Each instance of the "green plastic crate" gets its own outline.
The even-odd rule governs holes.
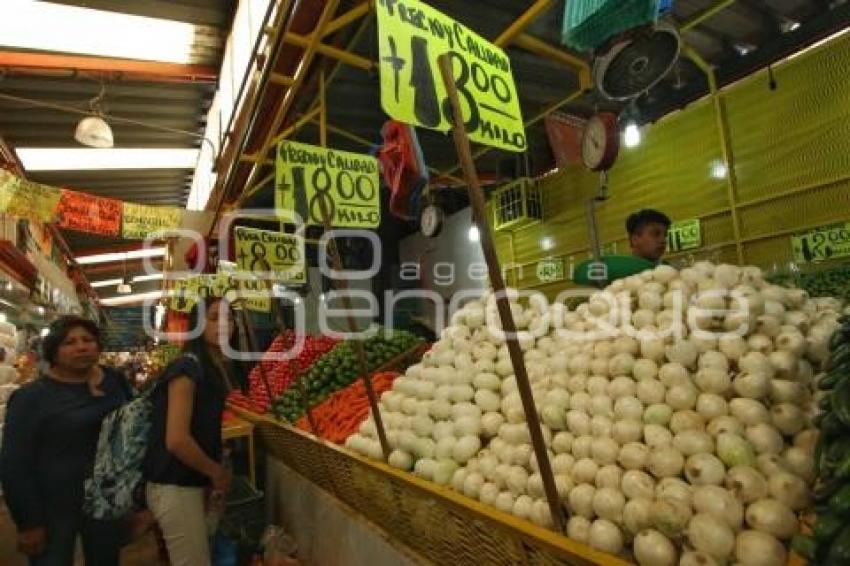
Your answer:
[[[564,17],[562,40],[565,45],[580,51],[588,51],[596,49],[614,35],[632,28],[656,21],[660,8],[659,0],[567,0]]]

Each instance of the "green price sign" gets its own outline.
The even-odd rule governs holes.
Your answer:
[[[460,23],[418,0],[379,0],[375,3],[377,12],[381,93],[381,104],[385,112],[394,119],[417,126],[442,131],[450,130],[452,119],[451,109],[437,61],[439,56],[447,53],[451,60],[466,129],[472,141],[514,152],[524,152],[528,145],[509,57],[503,50]]]
[[[536,271],[537,277],[542,283],[549,283],[565,280],[565,263],[563,258],[555,258],[553,259],[546,259],[538,262]]]
[[[668,230],[667,243],[667,252],[676,252],[699,248],[702,244],[701,223],[699,219],[693,219],[673,223]]]
[[[803,234],[791,236],[791,241],[794,258],[799,263],[812,263],[835,259],[850,257],[850,223],[842,223],[819,228]]]

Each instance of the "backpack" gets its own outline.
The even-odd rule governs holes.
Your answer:
[[[84,495],[83,510],[86,515],[95,519],[115,519],[127,515],[134,507],[136,493],[143,481],[143,465],[149,441],[149,435],[152,423],[153,402],[150,397],[154,387],[146,392],[108,414],[102,422],[97,444],[95,459],[92,475],[84,482]]]
[[[135,507],[136,495],[144,482],[144,464],[152,426],[153,402],[152,398],[159,385],[158,381],[129,402],[109,413],[102,422],[97,444],[92,475],[85,480],[83,511],[90,518],[103,520],[120,518],[127,515]],[[199,363],[197,357],[190,353],[183,353],[188,357]]]

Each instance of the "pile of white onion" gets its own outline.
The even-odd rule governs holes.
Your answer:
[[[642,565],[737,563],[751,565],[784,564],[787,544],[798,529],[798,513],[808,506],[816,430],[812,428],[814,375],[827,356],[827,344],[842,306],[836,299],[809,299],[804,291],[768,285],[758,268],[700,263],[680,271],[666,265],[616,282],[571,312],[537,294],[521,302],[516,291],[508,292],[560,498],[569,512],[568,536],[605,552],[631,555]],[[381,409],[391,448],[390,464],[545,527],[553,525],[492,293],[460,309],[431,351],[381,396]],[[383,458],[371,417],[346,441],[347,448],[376,459]],[[602,320],[612,321],[613,335],[587,339],[587,334],[603,327]],[[680,338],[664,332],[679,324]]]

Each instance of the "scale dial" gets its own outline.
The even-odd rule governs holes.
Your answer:
[[[420,221],[420,227],[422,234],[429,238],[436,237],[440,232],[442,228],[444,219],[444,213],[440,208],[434,205],[429,205],[422,210]]]
[[[589,119],[585,127],[582,139],[582,158],[586,167],[592,171],[604,171],[610,169],[616,160],[619,149],[619,132],[617,127],[618,119],[615,114],[608,112],[601,112]]]

